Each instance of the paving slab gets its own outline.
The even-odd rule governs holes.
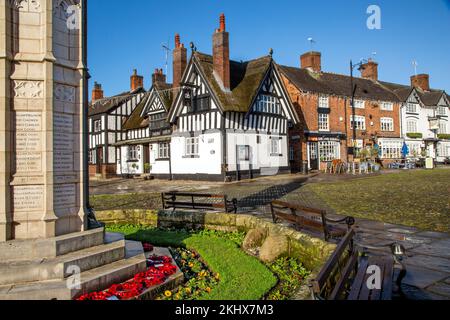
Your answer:
[[[436,294],[426,290],[420,289],[416,287],[406,285],[402,285],[402,289],[405,296],[408,300],[444,300],[447,298],[446,297]]]
[[[432,291],[430,292],[435,293],[446,297],[446,300],[450,300],[450,284],[447,284],[443,282],[436,284],[428,288],[427,287],[427,291]]]
[[[450,274],[442,272],[435,271],[411,265],[407,265],[407,274],[404,280],[403,279],[403,284],[412,286],[416,287],[420,289],[424,289],[438,282],[442,281],[447,278]]]
[[[450,234],[438,232],[428,231],[422,231],[415,234],[416,236],[425,237],[436,239],[443,239],[450,238]]]
[[[450,259],[450,239],[443,239],[445,240],[440,240],[433,242],[430,244],[422,245],[418,247],[413,250],[415,253],[435,256],[442,257],[449,259]]]
[[[445,258],[415,254],[413,256],[409,256],[404,262],[409,265],[421,267],[437,271],[446,272],[450,274],[450,260]]]

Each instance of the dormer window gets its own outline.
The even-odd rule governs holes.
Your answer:
[[[329,97],[327,96],[319,96],[319,108],[329,108]]]

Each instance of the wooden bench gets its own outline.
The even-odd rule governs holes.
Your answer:
[[[272,202],[271,203],[271,211],[274,224],[280,221],[285,221],[294,224],[298,230],[306,229],[311,231],[323,233],[326,241],[333,239],[339,239],[346,235],[346,234],[355,223],[355,219],[352,217],[346,217],[342,219],[332,219],[328,217],[326,211],[312,208],[305,207],[277,200]]]
[[[392,300],[394,289],[394,265],[399,264],[403,267],[396,281],[397,291],[401,292],[401,284],[402,280],[406,275],[406,271],[401,262],[401,257],[404,253],[404,248],[396,244],[390,244],[392,255],[369,255],[366,247],[362,250],[357,248],[353,239],[356,232],[352,229],[343,239],[338,246],[320,272],[316,279],[312,281],[310,287],[314,300]],[[371,289],[367,284],[369,279],[374,273],[367,269],[372,266],[378,267],[380,271],[381,289]],[[375,249],[380,249],[380,247],[372,247]]]
[[[224,211],[227,213],[237,213],[237,199],[228,200],[227,195],[205,194],[192,193],[176,192],[172,192],[162,193],[162,201],[164,210],[169,209],[173,209],[173,211],[180,209],[198,209],[205,210]]]

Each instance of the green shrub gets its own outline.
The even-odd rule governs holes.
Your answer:
[[[450,140],[450,134],[438,134],[438,138],[444,140]]]
[[[407,137],[413,139],[421,139],[423,138],[423,134],[421,133],[407,133]]]

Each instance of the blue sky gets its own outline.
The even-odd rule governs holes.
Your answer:
[[[274,59],[280,64],[299,66],[299,55],[311,49],[307,37],[313,37],[316,42],[313,49],[322,52],[323,71],[348,74],[350,58],[357,62],[362,58],[369,58],[376,51],[375,61],[379,62],[379,74],[381,80],[407,84],[414,71],[412,60],[418,60],[418,73],[430,73],[431,87],[450,91],[450,0],[403,0],[389,1],[343,0],[339,1],[265,0],[186,0],[182,1],[144,0],[116,1],[95,0],[89,1],[88,22],[88,62],[91,75],[90,87],[96,81],[102,84],[107,96],[129,90],[129,77],[135,67],[144,77],[147,90],[151,84],[151,74],[155,68],[165,68],[165,55],[161,43],[168,43],[172,49],[175,33],[180,33],[182,41],[187,48],[192,40],[200,52],[211,53],[211,39],[214,29],[218,27],[220,13],[225,13],[227,20],[227,29],[230,33],[230,55],[233,60],[248,60],[268,54],[270,48],[274,48]],[[369,5],[378,5],[381,9],[381,30],[369,30],[365,24],[369,16],[366,12]],[[169,59],[169,82],[172,73]]]

